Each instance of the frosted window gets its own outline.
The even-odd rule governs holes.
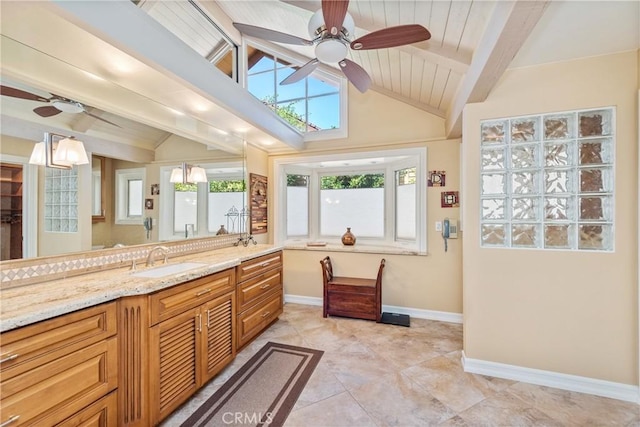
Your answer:
[[[309,236],[309,181],[310,177],[307,175],[295,175],[287,174],[287,181],[286,202],[287,212],[287,236],[296,237]]]
[[[481,246],[494,247],[613,251],[613,223],[614,171],[613,156],[615,140],[615,108],[602,109],[567,112],[484,121],[480,124],[481,140],[481,174],[480,178]]]

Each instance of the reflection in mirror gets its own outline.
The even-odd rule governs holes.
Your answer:
[[[160,240],[171,240],[179,238],[198,237],[239,233],[243,232],[245,212],[244,207],[244,170],[242,161],[220,162],[198,165],[206,170],[207,182],[203,183],[170,183],[170,175],[172,166],[161,167],[161,178],[160,187],[168,189],[160,192],[160,199],[159,236]]]
[[[105,187],[104,183],[105,177],[105,159],[100,156],[92,155],[92,173],[91,177],[92,181],[92,223],[101,222],[105,222]]]

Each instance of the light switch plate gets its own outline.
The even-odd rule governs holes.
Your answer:
[[[435,229],[437,232],[441,232],[442,230],[442,221],[436,221],[435,224]]]

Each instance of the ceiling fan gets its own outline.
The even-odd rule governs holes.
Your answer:
[[[29,92],[8,86],[0,85],[0,94],[6,96],[22,99],[47,103],[52,105],[37,107],[32,110],[41,117],[50,117],[63,112],[74,114],[83,113],[96,119],[117,127],[122,127],[117,124],[102,118],[86,110],[86,106],[79,102],[53,94],[49,99]]]
[[[234,27],[246,35],[281,43],[308,46],[315,46],[315,57],[286,78],[279,84],[284,85],[294,83],[304,78],[316,69],[320,62],[329,64],[337,62],[346,77],[359,91],[364,93],[371,86],[371,78],[363,68],[354,62],[346,58],[349,48],[357,50],[377,49],[395,47],[427,40],[431,37],[430,32],[423,26],[416,24],[405,25],[390,27],[373,32],[354,40],[350,40],[354,33],[355,25],[354,20],[348,12],[349,0],[322,0],[322,8],[311,17],[308,27],[311,40],[304,39],[296,36],[260,27],[239,23],[233,23]]]

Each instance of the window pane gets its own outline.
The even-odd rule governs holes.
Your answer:
[[[331,129],[336,129],[340,127],[340,112],[339,97],[338,93],[333,95],[329,95],[310,98],[308,102],[308,118],[309,124],[308,131],[313,131]]]
[[[248,89],[251,94],[263,102],[267,103],[272,103],[275,101],[274,84],[275,71],[271,71],[254,75],[248,77]]]
[[[287,192],[286,196],[287,216],[287,236],[308,236],[309,232],[308,227],[309,205],[309,190],[308,186],[309,180],[309,176],[301,175],[287,175]]]
[[[281,85],[280,83],[294,72],[296,69],[288,68],[282,68],[277,71],[276,82],[277,80],[277,100],[280,102],[297,99],[305,97],[305,78],[299,81],[291,84]]]
[[[262,71],[273,70],[274,68],[274,60],[272,56],[257,49],[249,48],[248,65],[249,74],[255,74]]]
[[[131,217],[138,216],[142,216],[143,192],[142,184],[142,180],[128,180],[128,193],[127,216]]]
[[[197,184],[175,184],[174,222],[174,233],[185,233],[185,224],[194,224],[194,230],[197,231]]]
[[[340,89],[336,85],[322,80],[314,77],[308,77],[308,95],[311,96],[333,93],[337,93]]]
[[[244,197],[244,186],[242,180],[210,180],[209,185],[207,199],[207,227],[209,232],[214,233],[218,232],[223,225],[227,233],[238,233],[245,230],[241,230],[241,213]]]
[[[396,213],[396,239],[401,239],[416,240],[416,168],[408,168],[395,171],[396,189],[396,201],[395,205]]]
[[[364,174],[358,175],[324,176],[321,179],[320,203],[321,207],[320,234],[324,236],[341,236],[349,226],[357,237],[367,237],[382,238],[384,234],[384,174]]]
[[[306,118],[305,103],[303,99],[299,101],[293,101],[277,104],[276,113],[277,114],[295,128],[305,132],[306,124],[305,116]]]

